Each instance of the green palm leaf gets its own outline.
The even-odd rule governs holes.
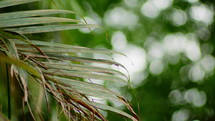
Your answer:
[[[2,0],[4,1],[0,1],[0,8],[8,7],[18,5],[32,2],[38,1],[40,0]]]
[[[6,30],[16,32],[22,34],[28,34],[37,33],[52,32],[67,30],[71,30],[75,29],[86,28],[96,27],[99,28],[99,26],[91,24],[69,24],[65,25],[50,25],[40,26],[24,27],[17,28],[5,29]]]
[[[85,24],[76,19],[57,17],[51,17],[47,15],[56,14],[76,14],[75,12],[66,10],[32,10],[28,11],[23,11],[4,13],[0,14],[0,38],[0,62],[10,65],[10,76],[17,79],[24,94],[24,100],[27,104],[28,109],[31,114],[33,119],[36,120],[35,116],[40,117],[42,116],[35,110],[31,110],[31,106],[29,103],[30,94],[31,90],[28,90],[29,86],[29,79],[33,79],[33,81],[37,81],[42,87],[44,91],[45,99],[48,106],[48,100],[47,91],[56,101],[61,107],[65,115],[68,119],[77,120],[102,120],[106,121],[107,120],[101,113],[99,109],[111,111],[135,121],[138,121],[137,116],[127,101],[120,95],[102,86],[89,81],[87,80],[94,79],[108,81],[113,81],[123,85],[125,84],[129,85],[129,77],[125,74],[117,70],[109,68],[110,64],[121,67],[125,69],[123,65],[110,59],[98,59],[90,57],[86,57],[79,54],[84,54],[88,53],[93,54],[99,53],[108,56],[111,54],[120,54],[124,56],[123,54],[112,50],[96,49],[92,49],[84,47],[74,46],[56,43],[30,40],[23,34],[26,34],[52,32],[84,28],[101,28],[97,25]],[[96,97],[105,100],[122,103],[124,105],[130,110],[130,114],[111,106],[105,105],[90,99],[90,96]],[[39,0],[4,0],[0,2],[0,8],[18,5],[33,2]],[[107,65],[104,67],[96,66],[90,64],[100,64]]]
[[[54,14],[73,14],[76,12],[65,10],[57,10],[49,9],[51,10],[47,9],[49,10],[36,10],[26,11],[12,12],[4,13],[0,13],[0,16],[1,20],[5,20],[7,19],[12,20],[16,18],[32,17],[37,16],[42,16]]]
[[[28,17],[30,18],[19,18],[17,19],[3,20],[4,21],[0,20],[0,27],[8,27],[23,26],[27,26],[37,24],[53,23],[62,22],[81,22],[78,20],[65,18],[55,17],[30,17],[32,18]]]

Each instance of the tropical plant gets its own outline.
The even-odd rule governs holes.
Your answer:
[[[7,12],[7,8],[22,4],[34,2],[39,0],[2,0],[0,3],[0,75],[0,120],[7,121],[6,116],[7,114],[8,119],[15,120],[33,119],[34,120],[57,120],[52,118],[51,115],[52,115],[59,120],[66,117],[69,120],[107,120],[100,110],[107,110],[118,114],[128,118],[134,121],[138,120],[137,116],[129,103],[125,98],[101,85],[91,82],[90,79],[95,79],[109,81],[113,81],[129,85],[128,76],[120,71],[107,67],[100,66],[94,64],[112,65],[126,69],[121,64],[116,62],[111,59],[99,59],[93,58],[89,55],[97,53],[106,55],[113,54],[122,54],[114,51],[101,49],[92,49],[84,47],[74,46],[50,42],[44,42],[42,35],[39,40],[32,40],[31,36],[36,33],[42,33],[76,29],[82,28],[99,27],[96,25],[87,24],[75,19],[51,16],[51,15],[68,14],[76,14],[75,12],[66,10],[49,9],[43,10],[32,10],[11,12]],[[100,103],[94,100],[94,97],[104,100],[115,101],[123,104],[129,109],[131,114],[127,113],[109,105]],[[50,107],[50,105],[56,105],[56,108]]]

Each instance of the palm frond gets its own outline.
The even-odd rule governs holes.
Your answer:
[[[40,1],[38,0],[2,0],[4,1],[0,1],[0,8],[8,7],[22,4],[29,3],[37,1]]]
[[[75,29],[86,28],[96,27],[99,28],[99,26],[91,24],[67,24],[65,25],[53,25],[39,26],[35,26],[25,27],[15,28],[5,29],[3,30],[11,31],[22,34],[30,34],[37,33],[52,32],[67,30],[71,30]]]
[[[6,27],[24,26],[26,25],[27,26],[37,24],[53,23],[62,22],[81,22],[78,20],[65,18],[55,17],[27,17],[29,18],[24,18],[12,19],[8,20],[0,21],[0,26],[1,28]]]
[[[48,9],[46,10],[38,10],[24,11],[12,12],[4,13],[0,13],[0,16],[1,20],[7,20],[7,19],[9,20],[17,18],[24,18],[28,17],[43,16],[55,14],[75,14],[75,12],[66,10],[59,10],[55,9],[57,10],[52,9]]]
[[[79,20],[68,18],[54,17],[46,16],[53,14],[75,14],[75,12],[66,10],[32,10],[28,11],[24,11],[4,13],[0,14],[1,19],[0,22],[0,62],[6,63],[12,65],[10,71],[11,75],[17,78],[24,93],[24,101],[27,102],[27,106],[33,118],[36,113],[32,111],[29,102],[28,79],[32,78],[40,84],[41,84],[45,91],[49,93],[61,106],[64,113],[68,119],[77,120],[101,120],[106,121],[106,119],[99,110],[106,110],[111,111],[135,121],[139,120],[138,119],[136,114],[127,100],[118,94],[102,86],[88,80],[95,79],[109,81],[113,81],[122,84],[129,84],[129,77],[125,74],[117,70],[108,68],[109,65],[119,66],[125,69],[123,65],[110,59],[98,59],[79,55],[88,53],[95,54],[103,54],[109,56],[109,54],[122,54],[116,51],[100,49],[92,49],[83,47],[67,45],[56,43],[39,41],[27,39],[24,34],[28,34],[49,32],[69,30],[83,28],[100,27],[97,25],[85,24],[80,22]],[[92,96],[104,100],[115,101],[123,104],[130,110],[130,114],[108,105],[97,102],[89,98]],[[6,0],[4,1],[0,1],[0,8],[38,1],[39,0]],[[105,67],[95,66],[96,63],[106,65]]]

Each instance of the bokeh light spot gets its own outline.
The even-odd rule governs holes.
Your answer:
[[[125,4],[130,7],[136,7],[138,4],[138,0],[124,0]]]
[[[174,112],[172,116],[172,121],[187,121],[190,115],[190,114],[189,110],[185,109],[181,109],[179,110]]]
[[[184,49],[186,45],[186,40],[187,42],[185,35],[184,35],[181,33],[177,33],[175,34],[169,34],[165,36],[163,41],[164,47],[166,51],[166,53],[173,56],[178,54],[182,52]]]
[[[150,60],[158,59],[162,59],[164,55],[165,54],[164,49],[162,45],[162,43],[158,42],[152,42],[149,47],[148,52],[149,57],[150,55]]]
[[[171,15],[171,20],[173,24],[173,25],[178,26],[180,26],[185,24],[187,20],[187,16],[185,12],[182,10],[177,9],[173,10],[173,11]]]
[[[133,82],[135,83],[137,83],[133,81],[142,81],[144,78],[144,76],[139,76],[139,72],[143,71],[144,70],[145,70],[147,63],[145,50],[139,47],[135,46],[131,44],[128,44],[126,48],[124,50],[120,51],[125,54],[128,57],[125,57],[121,55],[115,54],[117,55],[113,55],[114,60],[124,65],[129,72],[131,79],[132,84]],[[135,77],[140,77],[140,79],[138,79]],[[143,73],[142,75],[144,75]]]
[[[152,1],[148,1],[142,5],[141,10],[142,15],[143,15],[149,18],[154,18],[158,17],[158,16],[160,13],[160,11],[155,5]]]
[[[201,53],[199,45],[197,42],[198,41],[192,40],[186,42],[185,53],[190,60],[195,61],[199,60],[201,57]]]
[[[212,72],[214,70],[215,66],[215,58],[214,57],[210,55],[206,55],[201,61],[201,64],[205,71],[206,70],[208,72]]]
[[[177,33],[175,34],[169,34],[164,37],[163,41],[164,47],[166,51],[166,53],[172,56],[177,55],[183,52],[184,53],[185,53],[188,58],[193,61],[196,61],[200,59],[201,57],[201,53],[199,45],[196,39],[195,38],[194,34],[188,34],[186,35],[181,33]]]
[[[205,92],[201,91],[199,91],[195,88],[191,88],[193,89],[190,89],[186,91],[185,92],[184,97],[187,102],[192,104],[197,107],[199,107],[203,106],[206,102],[207,98]]]
[[[156,7],[161,10],[165,9],[171,6],[172,2],[172,0],[152,0]]]
[[[197,6],[192,6],[190,9],[190,14],[192,18],[196,21],[202,22],[207,25],[209,25],[213,22],[213,18],[214,14],[211,9],[207,6],[202,4]]]
[[[164,68],[164,64],[159,60],[155,60],[151,62],[150,65],[150,72],[155,75],[159,75],[161,72],[162,74],[162,72]]]
[[[111,39],[111,43],[114,50],[120,51],[126,48],[127,44],[127,40],[123,32],[119,31],[115,32],[114,32]]]
[[[201,68],[199,64],[194,65],[190,70],[189,73],[189,77],[191,80],[191,81],[200,83],[203,79],[205,77],[205,73],[203,69]]]
[[[198,0],[187,0],[188,2],[193,3],[200,1]]]
[[[118,7],[116,8],[115,8],[111,10],[106,13],[104,19],[105,23],[114,28],[119,28],[126,27],[130,29],[133,29],[136,25],[138,21],[138,16],[133,13],[133,12],[125,10],[126,9]]]
[[[169,99],[172,104],[177,105],[184,104],[184,100],[183,93],[181,91],[177,90],[172,90],[169,95]]]

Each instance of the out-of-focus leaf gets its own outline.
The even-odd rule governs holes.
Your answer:
[[[23,4],[33,2],[38,1],[40,0],[3,0],[1,1],[0,2],[0,8],[2,8],[12,6]]]
[[[0,121],[9,121],[8,117],[7,119],[6,116],[4,116],[0,111]]]

